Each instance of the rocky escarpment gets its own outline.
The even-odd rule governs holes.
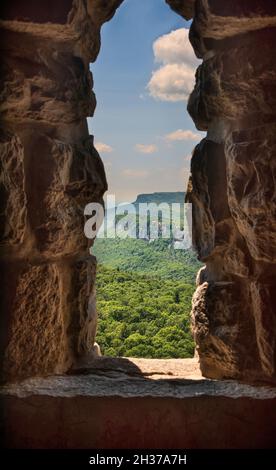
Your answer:
[[[200,258],[207,265],[198,274],[198,285],[193,301],[193,328],[203,375],[214,378],[235,378],[248,381],[276,381],[276,353],[275,270],[276,250],[275,194],[276,66],[274,46],[276,36],[276,5],[274,1],[260,0],[256,1],[238,0],[230,2],[215,0],[178,1],[168,0],[169,4],[186,17],[193,18],[190,33],[190,40],[197,56],[203,60],[196,73],[196,84],[188,102],[188,109],[198,129],[207,130],[207,137],[198,144],[193,153],[187,200],[193,203],[193,239]],[[193,2],[195,10],[189,11]]]
[[[96,323],[94,279],[95,275],[95,260],[88,255],[87,241],[83,233],[83,209],[88,202],[101,201],[107,186],[102,163],[87,129],[86,118],[93,115],[96,103],[89,63],[96,59],[100,46],[100,30],[102,23],[111,18],[122,0],[76,0],[25,2],[2,1],[0,14],[1,76],[0,106],[1,112],[1,176],[0,183],[1,205],[1,243],[0,253],[2,278],[0,285],[1,323],[1,368],[5,379],[66,371],[77,357],[90,351],[94,342]]]

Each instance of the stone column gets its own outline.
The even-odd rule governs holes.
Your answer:
[[[107,187],[103,165],[88,133],[86,118],[93,115],[96,103],[89,63],[97,58],[100,46],[100,29],[103,22],[111,18],[122,0],[74,0],[29,2],[10,0],[1,3],[0,41],[2,66],[0,99],[1,115],[1,175],[0,184],[1,206],[1,246],[0,251],[1,275],[0,294],[1,316],[1,339],[0,346],[2,379],[11,380],[28,376],[65,372],[78,357],[89,352],[93,347],[96,329],[95,290],[95,259],[89,255],[88,243],[83,232],[84,221],[83,210],[88,202],[102,202],[102,196]]]
[[[188,102],[188,109],[198,129],[207,131],[207,136],[196,147],[193,154],[187,200],[193,203],[194,243],[200,259],[205,265],[198,275],[197,289],[193,299],[192,317],[194,334],[203,374],[214,379],[233,378],[248,381],[276,382],[276,300],[275,296],[276,252],[275,190],[276,112],[276,65],[275,54],[276,32],[276,2],[266,0],[236,0],[227,2],[219,0],[166,0],[187,18],[194,17],[190,32],[190,39],[197,57],[204,59],[196,74],[196,84]]]

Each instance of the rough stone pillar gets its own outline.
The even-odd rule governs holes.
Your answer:
[[[196,55],[204,60],[196,74],[196,84],[188,102],[188,109],[198,129],[207,131],[207,136],[194,150],[191,166],[191,177],[188,190],[188,201],[193,202],[194,243],[200,258],[207,266],[199,272],[197,290],[194,296],[192,313],[194,333],[203,375],[214,378],[234,378],[247,381],[276,381],[276,296],[275,281],[276,267],[275,174],[276,128],[276,62],[275,55],[276,33],[276,2],[267,0],[234,0],[229,2],[218,0],[167,0],[178,12],[187,18],[194,17],[190,32],[190,39]]]
[[[32,375],[62,372],[68,369],[78,356],[90,351],[94,343],[96,320],[94,283],[95,273],[95,261],[88,253],[88,244],[83,232],[84,221],[83,210],[87,202],[102,201],[102,196],[107,187],[103,165],[88,133],[86,118],[93,115],[96,103],[89,64],[96,59],[100,46],[100,28],[103,22],[111,18],[122,0],[64,0],[22,1],[11,0],[1,2],[0,42],[2,67],[0,100],[1,118],[1,173],[0,186],[1,210],[0,268],[1,272],[0,295],[1,317],[0,365],[3,379],[9,380]]]

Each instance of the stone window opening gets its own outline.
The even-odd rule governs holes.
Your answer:
[[[137,267],[133,267],[133,271],[127,267],[125,272],[118,262],[112,270],[105,267],[109,265],[105,252],[111,251],[110,256],[111,257],[115,249],[122,250],[123,241],[116,240],[116,247],[114,248],[111,241],[105,241],[98,238],[95,242],[94,246],[91,250],[92,255],[98,256],[98,285],[96,285],[98,313],[96,341],[93,352],[95,355],[101,351],[101,354],[109,356],[130,357],[150,358],[150,357],[171,359],[176,358],[180,359],[186,357],[192,358],[194,354],[194,344],[192,338],[190,322],[190,312],[192,296],[195,282],[196,272],[201,265],[196,259],[196,256],[191,252],[191,257],[194,261],[195,267],[188,265],[188,269],[194,270],[194,278],[187,280],[186,273],[182,274],[183,278],[176,276],[180,276],[178,272],[172,276],[170,284],[168,279],[163,280],[163,288],[164,296],[171,294],[175,297],[175,304],[170,298],[170,314],[167,310],[167,318],[163,325],[154,328],[153,339],[148,331],[150,327],[156,320],[156,315],[161,317],[162,307],[154,307],[148,299],[148,304],[143,300],[144,295],[151,297],[155,297],[155,291],[150,295],[147,291],[140,287],[141,283],[141,273],[139,276],[139,270],[136,272]],[[118,115],[116,119],[122,121],[121,128],[127,133],[124,124],[128,124],[125,117],[120,117],[120,105],[118,104],[118,111],[111,108],[107,99],[114,100],[115,90],[112,95],[110,90],[116,89],[117,90],[119,86],[116,80],[116,75],[118,67],[117,60],[121,67],[119,75],[123,81],[123,76],[132,65],[127,62],[128,55],[133,50],[137,52],[138,56],[143,54],[143,49],[137,49],[135,42],[135,36],[137,36],[136,43],[139,39],[140,31],[137,27],[137,32],[128,38],[130,46],[129,52],[125,52],[126,58],[125,63],[121,65],[120,58],[120,51],[115,47],[116,41],[116,32],[114,31],[114,39],[112,45],[108,41],[111,33],[102,33],[100,54],[95,63],[90,64],[90,69],[93,76],[94,87],[94,91],[97,97],[97,106],[94,115],[92,119],[88,118],[88,124],[90,131],[94,136],[94,144],[98,150],[106,167],[108,184],[111,185],[111,193],[114,186],[114,179],[113,172],[117,173],[115,166],[118,165],[118,156],[115,154],[118,143],[115,138],[115,146],[113,143],[112,137],[115,131],[113,127],[116,125],[109,115],[113,116],[117,112]],[[175,15],[174,29],[171,34],[167,34],[168,39],[165,36],[168,29],[165,24],[162,33],[160,28],[159,38],[165,43],[160,44],[160,47],[166,47],[170,40],[176,42],[181,40],[187,50],[187,55],[194,55],[190,45],[186,45],[188,29],[183,29],[188,27],[184,21]],[[185,132],[190,135],[192,139],[189,150],[186,150],[187,155],[192,151],[196,138],[200,139],[200,135],[194,128],[194,131],[179,131],[168,133],[173,125],[178,130],[182,124],[182,119],[180,122],[171,124],[167,121],[167,126],[168,142],[172,144],[166,144],[167,148],[163,151],[168,153],[167,160],[173,161],[175,155],[169,156],[172,151],[169,146],[173,147],[174,139],[183,139],[184,148],[188,145],[180,134]],[[175,166],[179,165],[175,172],[175,178],[173,184],[175,191],[183,191],[182,199],[184,204],[184,194],[188,182],[189,172],[189,162],[180,161],[177,155]],[[163,162],[159,163],[160,157],[158,154],[156,141],[155,143],[147,146],[140,144],[138,149],[140,153],[134,154],[131,158],[142,159],[143,152],[147,152],[147,158],[154,158],[158,168]],[[109,32],[110,24],[116,21],[122,15],[132,21],[127,12],[131,4],[126,2],[121,5],[114,19],[104,26]],[[152,68],[155,72],[148,70],[147,83],[153,83],[151,75],[162,71],[162,67],[165,67],[162,61],[159,67],[155,66],[152,57]],[[152,273],[148,273],[149,278],[148,282],[154,286],[151,288],[160,294],[156,297],[156,303],[161,298],[162,292],[156,278],[155,282],[150,277]],[[139,189],[139,174],[136,181],[132,178],[131,170],[129,170],[129,181],[126,182],[129,187],[131,180],[136,186],[136,198],[138,194],[145,191]],[[121,290],[120,298],[124,296],[123,300],[117,298],[116,293],[112,287],[118,282],[117,287],[125,286],[126,291],[125,295]],[[154,98],[150,96],[149,92],[144,83],[144,87],[140,87],[141,94],[143,91],[149,96],[140,98],[141,102],[146,99],[151,100],[154,106]],[[165,104],[169,102],[169,106],[173,107],[173,103],[176,98],[173,96],[166,99],[169,101],[164,101],[163,112],[165,117],[166,109]],[[192,63],[190,73],[192,81],[194,76],[197,60],[195,56],[194,63],[192,58],[190,59]],[[109,274],[111,277],[108,281],[110,284],[110,291],[114,292],[113,295],[107,293],[108,284],[103,285],[103,279],[107,279]],[[132,297],[136,296],[140,298],[139,307],[128,301]],[[134,122],[138,128],[137,134],[142,134],[138,124],[142,127],[143,116],[140,116],[140,124],[137,118]],[[185,117],[185,108],[187,104],[181,97],[181,111]],[[134,309],[141,321],[131,324],[131,317],[135,317]],[[119,43],[121,45],[120,39],[122,35],[120,28],[127,27],[121,22],[118,27]],[[102,123],[106,123],[105,126],[110,126],[111,138],[108,133],[108,129],[104,134],[102,129],[103,125]],[[181,178],[181,182],[176,182],[179,173],[184,169],[185,164],[185,172]],[[127,256],[131,256],[127,250],[132,248],[127,247],[125,253],[126,257],[122,264],[127,265]],[[144,23],[144,29],[147,25],[150,30],[150,21],[145,16]],[[137,241],[136,248],[142,257],[142,248]],[[152,173],[151,180],[153,185],[158,186],[153,180],[159,178]],[[131,121],[134,112],[130,107],[128,120]],[[157,42],[157,38],[155,38],[153,46],[148,44],[149,53]],[[118,177],[122,187],[124,184],[124,175]],[[176,263],[178,262],[180,251],[175,250]],[[185,31],[184,40],[180,35],[176,37],[176,33],[181,33]],[[114,63],[113,68],[106,65],[109,61]],[[126,99],[122,96],[120,88],[118,92],[121,100]],[[106,77],[102,77],[100,66],[103,69]],[[163,9],[170,11],[164,1]],[[169,283],[174,292],[167,292],[169,288]],[[133,137],[132,147],[134,148],[136,140]],[[136,284],[135,288],[131,292],[132,286],[132,282]],[[168,15],[168,22],[172,23],[171,16]],[[107,98],[106,100],[104,89],[108,90]],[[160,112],[162,112],[162,102],[160,99]],[[162,309],[166,312],[166,306],[164,303]],[[127,112],[122,107],[122,114]],[[175,324],[170,318],[174,316]],[[145,58],[145,64],[150,60]],[[121,279],[123,284],[119,284],[119,279]],[[130,97],[131,102],[134,101],[131,95]],[[180,105],[175,112],[179,112]],[[174,304],[174,311],[170,316]],[[144,111],[145,115],[144,120],[148,111]],[[121,150],[126,152],[128,148],[126,144],[126,150]],[[179,58],[176,59],[171,62],[176,62]],[[130,93],[128,87],[126,93]],[[150,105],[148,105],[148,109],[150,113]],[[100,118],[96,118],[99,112]],[[173,264],[173,260],[167,261]],[[107,310],[110,314],[108,319]],[[129,166],[132,163],[126,162]],[[159,283],[160,285],[162,281],[160,278]],[[105,48],[109,48],[108,53]],[[173,115],[173,110],[169,112]],[[135,247],[131,250],[135,252]],[[109,309],[109,304],[113,305]],[[193,127],[192,122],[189,126]],[[139,12],[141,14],[142,6]],[[161,188],[160,182],[158,187]],[[120,333],[116,334],[119,329]],[[97,65],[99,61],[101,65]],[[113,75],[115,72],[115,80]],[[169,165],[167,161],[168,171]],[[181,268],[177,268],[179,272]],[[105,113],[105,106],[107,109]],[[161,146],[160,142],[157,144]],[[125,199],[129,201],[132,199]],[[139,73],[143,76],[142,72]]]
[[[38,2],[9,1],[1,3],[1,57],[3,64],[1,75],[1,161],[0,192],[1,198],[0,309],[1,413],[1,435],[6,446],[14,448],[177,448],[275,448],[276,427],[275,358],[275,227],[273,194],[275,177],[275,38],[276,10],[275,1],[261,0],[226,2],[215,0],[166,0],[168,4],[179,14],[191,20],[190,39],[196,54],[203,61],[196,74],[196,85],[189,99],[189,111],[198,129],[207,131],[207,137],[197,145],[192,159],[188,198],[193,203],[194,243],[201,260],[206,266],[198,273],[192,311],[192,321],[202,377],[193,359],[167,361],[115,358],[90,358],[96,332],[95,302],[95,261],[88,253],[87,241],[83,235],[83,206],[92,201],[101,202],[107,187],[103,165],[88,133],[86,118],[93,113],[95,106],[88,63],[95,61],[100,49],[100,27],[112,18],[122,0],[80,0],[56,2],[54,11],[52,1]]]

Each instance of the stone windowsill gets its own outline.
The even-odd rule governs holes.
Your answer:
[[[75,396],[94,397],[111,397],[134,398],[138,397],[175,398],[183,398],[213,396],[235,398],[245,397],[257,399],[271,399],[276,398],[276,388],[265,386],[253,386],[228,380],[222,381],[210,380],[202,377],[197,359],[150,359],[116,358],[98,357],[100,358],[82,362],[78,367],[66,375],[55,375],[42,378],[38,377],[27,379],[19,383],[8,384],[2,387],[0,392],[2,395],[15,396],[23,398],[33,396],[71,397]]]

